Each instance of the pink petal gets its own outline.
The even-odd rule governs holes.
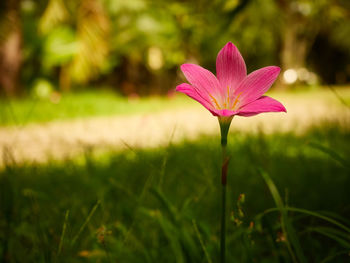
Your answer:
[[[281,68],[274,66],[268,66],[255,71],[251,73],[241,82],[237,88],[234,93],[234,97],[239,96],[239,107],[241,107],[260,98],[271,86],[277,78]]]
[[[233,111],[225,109],[221,110],[213,109],[212,112],[213,115],[216,116],[222,116],[226,117],[230,116],[237,115],[238,111]]]
[[[180,67],[187,79],[201,96],[209,100],[209,94],[214,97],[218,98],[222,98],[221,94],[220,85],[217,79],[214,74],[213,74],[209,71],[197,65],[193,64],[184,64]]]
[[[221,50],[218,54],[216,61],[216,65],[217,77],[220,83],[225,92],[228,86],[231,89],[237,87],[240,82],[246,77],[246,66],[244,60],[236,46],[229,41]]]
[[[217,115],[213,113],[214,108],[209,101],[208,101],[199,94],[195,88],[190,85],[186,83],[182,83],[176,87],[176,91],[183,93],[195,100],[199,102],[201,104],[207,109],[215,116],[217,116]]]
[[[266,96],[263,96],[258,99],[240,108],[237,115],[244,116],[246,117],[255,115],[260,113],[269,112],[286,112],[285,108],[281,103],[274,99],[270,97]]]

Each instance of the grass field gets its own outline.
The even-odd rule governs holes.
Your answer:
[[[133,98],[127,99],[111,91],[105,90],[99,91],[85,91],[77,93],[69,93],[61,95],[59,100],[31,98],[30,97],[12,100],[0,100],[0,126],[17,125],[23,125],[35,122],[39,123],[55,120],[61,120],[74,119],[88,117],[133,114],[155,112],[163,110],[164,108],[173,109],[186,105],[187,100],[183,97],[172,98],[168,97]]]
[[[61,163],[50,162],[44,165],[9,165],[0,173],[0,254],[2,262],[189,262],[218,262],[220,221],[220,156],[219,137],[202,137],[195,141],[151,150],[132,149],[117,153],[111,152],[96,156],[93,152],[86,152],[85,157]],[[303,135],[297,136],[293,134],[253,135],[232,132],[229,136],[229,151],[231,156],[228,183],[228,209],[232,212],[228,224],[227,262],[349,262],[350,240],[350,174],[349,170],[350,142],[349,126],[341,126],[336,123],[325,123],[314,127]],[[245,195],[245,202],[237,201],[241,193]],[[276,186],[281,198],[272,186],[272,181]]]
[[[59,95],[59,100],[57,97],[42,99],[28,97],[11,100],[0,99],[0,126],[25,125],[29,123],[39,123],[53,121],[59,121],[72,119],[96,117],[101,116],[109,116],[159,112],[165,109],[168,110],[186,107],[198,107],[199,104],[176,92],[178,96],[160,97],[134,98],[127,99],[109,90],[88,90],[75,93],[68,93]],[[330,88],[322,88],[306,89],[302,87],[286,92],[272,92],[274,97],[275,95],[287,98],[307,100],[309,98],[313,99],[317,98],[327,102],[339,104],[343,102],[350,105],[350,89],[347,87],[341,87],[335,88],[336,94]],[[341,97],[342,102],[337,97]]]

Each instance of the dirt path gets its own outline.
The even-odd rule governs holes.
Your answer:
[[[5,162],[44,162],[51,159],[63,159],[73,157],[85,151],[88,147],[92,147],[96,150],[115,149],[122,149],[126,147],[155,147],[168,144],[170,142],[175,143],[187,139],[193,139],[200,134],[219,134],[217,119],[199,105],[182,110],[161,112],[162,113],[112,117],[102,117],[41,124],[32,124],[21,128],[15,127],[0,128],[0,165]],[[252,132],[263,131],[267,133],[278,131],[284,132],[291,131],[301,133],[308,127],[322,120],[328,119],[350,119],[350,110],[343,105],[330,93],[326,96],[310,96],[302,97],[295,95],[280,95],[276,97],[286,106],[288,113],[274,113],[264,114],[249,118],[239,117],[234,118],[231,129]]]

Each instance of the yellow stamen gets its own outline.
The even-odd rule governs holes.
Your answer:
[[[227,104],[228,108],[230,104],[230,90],[228,85],[227,87]],[[226,109],[226,106],[225,107]]]
[[[217,109],[221,109],[221,108],[216,99],[210,94],[209,95],[215,104],[217,108]]]
[[[235,99],[235,100],[233,104],[232,108],[234,111],[234,109],[236,105],[239,101],[239,98],[243,92],[240,92]]]

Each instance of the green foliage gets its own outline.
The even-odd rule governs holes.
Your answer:
[[[317,36],[323,36],[330,42],[317,53],[323,53],[330,45],[344,56],[350,56],[348,49],[349,43],[349,5],[347,0],[314,1],[308,0],[279,1],[269,0],[217,0],[181,1],[177,0],[161,1],[134,0],[122,1],[107,0],[81,1],[55,0],[41,1],[25,0],[21,5],[23,44],[21,82],[30,90],[35,80],[45,78],[62,91],[95,82],[111,83],[126,93],[137,93],[146,94],[169,90],[179,81],[178,66],[186,61],[198,63],[211,70],[215,70],[215,60],[218,50],[229,41],[235,42],[246,60],[249,72],[263,66],[276,64],[284,66],[288,64],[284,55],[288,50],[302,61],[299,63],[312,67],[325,76],[324,65],[314,66],[320,63],[313,56],[311,50]],[[10,22],[3,18],[0,22],[0,41],[5,40],[10,28]],[[296,40],[292,46],[297,50],[306,50],[298,54],[294,54],[292,49],[286,44],[288,31],[294,25],[296,29],[288,36]],[[346,59],[329,74],[339,73],[347,80]],[[123,84],[135,86],[132,90],[123,90]],[[328,75],[323,79],[331,79]]]
[[[84,159],[41,165],[28,164],[7,166],[0,174],[0,238],[1,244],[0,255],[6,255],[11,262],[116,262],[217,262],[218,256],[220,205],[220,165],[221,155],[219,137],[202,137],[198,141],[152,150],[141,150],[131,149],[125,152],[94,155],[93,151],[87,151]],[[228,179],[228,202],[232,219],[228,225],[228,262],[292,262],[287,245],[288,240],[296,253],[299,263],[302,252],[308,262],[346,262],[349,256],[344,252],[349,250],[349,199],[348,190],[350,186],[349,170],[333,159],[332,151],[343,158],[349,155],[349,130],[336,124],[325,123],[297,137],[293,134],[249,135],[233,131],[229,136],[228,150],[231,156]],[[309,142],[331,149],[330,155],[324,150],[315,149]],[[267,185],[257,170],[257,166],[263,168]]]
[[[232,41],[237,43],[246,61],[249,72],[263,66],[275,64],[279,59],[279,41],[276,40],[280,38],[280,33],[282,30],[282,18],[279,14],[280,11],[275,1],[271,0],[264,1],[260,0],[253,0],[246,8],[243,12],[239,13],[231,23],[230,29],[230,35],[232,35]],[[228,38],[229,36],[224,37]]]
[[[75,36],[74,31],[70,28],[66,26],[60,26],[62,27],[57,27],[49,32],[45,39],[43,46],[43,58],[42,62],[44,71],[51,70],[55,67],[65,65],[70,62],[77,53],[78,46]]]

